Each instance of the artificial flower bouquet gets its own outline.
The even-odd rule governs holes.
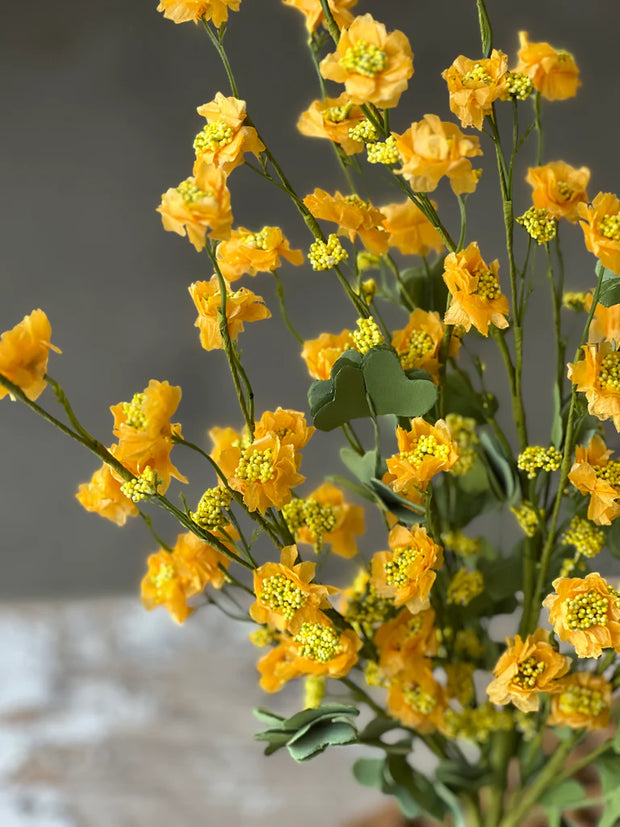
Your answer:
[[[249,640],[259,648],[259,685],[269,694],[296,680],[305,690],[301,711],[289,718],[263,708],[256,710],[267,754],[283,748],[301,762],[328,749],[355,743],[368,751],[352,765],[356,780],[395,797],[407,818],[422,815],[438,824],[519,827],[535,807],[543,807],[551,825],[567,824],[563,812],[598,806],[601,827],[620,821],[620,740],[613,727],[613,692],[620,683],[620,595],[599,570],[597,554],[620,550],[620,466],[612,441],[620,427],[620,200],[611,193],[588,194],[589,169],[542,157],[544,103],[574,97],[581,82],[573,55],[520,33],[518,53],[510,58],[496,45],[484,0],[471,4],[482,35],[479,55],[457,56],[444,73],[453,121],[429,113],[397,132],[389,123],[415,71],[409,38],[366,13],[355,16],[356,0],[282,0],[304,16],[309,58],[317,68],[318,96],[299,116],[298,130],[335,153],[342,175],[329,189],[300,194],[260,133],[260,101],[244,101],[224,39],[242,0],[161,0],[158,10],[175,23],[194,22],[204,30],[225,67],[230,87],[196,110],[204,122],[193,143],[194,161],[187,178],[165,192],[158,208],[164,228],[184,237],[208,260],[212,277],[189,285],[201,348],[224,351],[239,406],[239,420],[188,438],[174,420],[182,389],[154,379],[130,399],[112,406],[114,442],[97,440],[80,421],[61,385],[47,373],[53,334],[44,310],[34,310],[0,340],[0,395],[24,403],[103,462],[76,495],[83,507],[121,526],[140,515],[159,549],[148,557],[141,592],[146,609],[164,607],[179,624],[204,605],[248,624]],[[306,412],[289,409],[284,386],[280,408],[255,412],[253,385],[241,357],[246,327],[275,312],[247,284],[274,277],[281,311],[310,377]],[[549,295],[556,364],[547,386],[554,405],[546,444],[531,444],[523,390],[525,333],[533,296]],[[285,301],[289,267],[328,272],[351,305],[343,330],[301,337]],[[291,204],[291,223],[301,217],[309,232],[306,250],[292,248],[281,227],[235,226],[228,180],[238,170],[284,192]],[[467,231],[484,160],[495,180],[505,232],[505,257],[492,262]],[[559,230],[571,224],[594,257],[588,292],[567,293]],[[309,491],[300,467],[316,430],[341,432],[343,448],[324,481]],[[186,483],[182,452],[196,453],[213,483],[207,490],[171,493],[171,484]],[[471,521],[494,511],[514,514],[515,536],[476,536]],[[369,169],[398,189],[397,201],[376,207],[369,198]],[[323,582],[332,554],[348,560],[349,584]],[[505,377],[490,376],[478,350],[485,338],[498,352]],[[601,791],[589,799],[574,775],[589,765],[597,767]],[[156,535],[148,512],[161,507],[179,524],[164,537]],[[381,515],[382,537],[377,545],[364,527],[370,509]],[[532,191],[528,204],[513,200],[515,176],[525,177]],[[582,314],[580,341],[566,342],[567,315]],[[448,227],[440,203],[455,198],[461,224]],[[504,412],[493,392],[504,380],[510,389]],[[431,760],[411,761],[421,743]],[[595,746],[586,746],[592,730],[603,730]],[[508,636],[492,631],[500,614]],[[48,387],[49,405],[37,401]]]

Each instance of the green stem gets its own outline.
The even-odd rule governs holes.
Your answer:
[[[321,5],[326,21],[327,28],[335,44],[338,45],[340,37],[340,31],[328,3],[328,0],[320,0]]]
[[[289,331],[300,344],[303,345],[305,340],[299,333],[293,324],[288,314],[285,302],[283,284],[275,269],[272,273],[276,281],[276,288],[282,317]]]
[[[234,77],[230,63],[223,45],[223,38],[224,28],[220,29],[217,34],[213,30],[210,24],[202,17],[201,21],[206,32],[219,55],[225,69],[233,96],[239,98],[238,88]]]
[[[141,511],[139,511],[141,517],[144,521],[148,528],[151,534],[160,547],[169,553],[173,553],[173,549],[161,539],[155,531],[153,527],[152,522],[150,516]]]
[[[484,821],[486,827],[497,827],[503,814],[505,790],[506,788],[508,763],[512,755],[514,743],[513,731],[493,733],[490,760],[493,776],[493,781],[489,786],[489,798]]]

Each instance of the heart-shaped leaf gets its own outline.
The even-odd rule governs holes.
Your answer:
[[[397,356],[393,350],[387,347],[375,347],[365,354],[363,361],[363,374],[367,390],[377,414],[391,414],[408,418],[422,416],[432,407],[437,398],[437,390],[435,384],[429,379],[408,379],[404,372]]]
[[[362,356],[356,351],[351,350],[345,352],[332,367],[330,380],[319,380],[311,385],[308,392],[308,399],[315,426],[320,430],[329,431],[353,419],[371,416],[366,397],[366,388],[362,371]]]

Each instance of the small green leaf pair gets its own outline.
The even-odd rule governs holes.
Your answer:
[[[299,762],[307,761],[324,751],[327,747],[355,743],[358,739],[358,731],[350,719],[359,714],[358,708],[346,705],[334,703],[321,706],[316,709],[306,709],[287,719],[261,708],[254,709],[254,715],[261,721],[270,725],[268,729],[255,733],[255,739],[268,742],[264,754],[269,755],[286,746],[292,757]]]

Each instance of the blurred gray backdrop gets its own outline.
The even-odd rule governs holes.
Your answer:
[[[228,94],[225,75],[203,30],[191,24],[175,25],[156,12],[156,0],[109,0],[105,3],[35,0],[4,5],[0,33],[0,186],[4,214],[0,227],[0,331],[10,328],[37,306],[47,311],[62,356],[52,356],[49,371],[63,385],[85,425],[107,445],[112,441],[110,405],[129,398],[153,377],[183,386],[183,399],[177,415],[187,438],[206,444],[206,430],[214,425],[241,425],[222,352],[206,353],[199,346],[188,284],[211,275],[206,256],[197,254],[185,239],[163,231],[156,209],[161,193],[190,174],[192,159],[191,141],[203,122],[194,110],[220,90]],[[135,590],[154,543],[140,520],[121,528],[82,510],[73,495],[79,482],[88,479],[100,463],[23,407],[5,400],[0,407],[2,596],[29,596]],[[618,73],[620,6],[616,0],[523,0],[518,4],[487,0],[495,31],[495,45],[515,59],[518,29],[575,53],[584,81],[576,99],[545,106],[545,160],[561,159],[592,168],[591,191],[620,192]],[[344,186],[327,143],[300,137],[295,128],[297,116],[318,94],[301,15],[278,0],[243,0],[240,13],[232,14],[226,41],[241,90],[252,116],[302,196],[319,186],[331,191]],[[449,118],[447,94],[440,73],[458,54],[479,55],[475,0],[360,0],[357,9],[407,32],[415,54],[415,75],[392,121],[401,130],[429,111]],[[273,320],[250,326],[240,341],[257,394],[257,414],[278,404],[305,410],[308,379],[298,349],[280,321],[271,278],[263,274],[250,284],[272,308]],[[352,312],[329,274],[315,274],[306,266],[281,270],[294,320],[305,337],[355,324]],[[281,225],[294,246],[306,249],[310,240],[304,226],[283,195],[241,167],[231,177],[235,222],[259,230],[265,223]],[[549,422],[551,353],[545,300],[533,308],[527,352],[526,376],[532,438],[545,440]],[[478,194],[469,201],[469,240],[477,239],[486,258],[502,257],[503,234],[492,159],[488,156]],[[592,285],[593,262],[576,227],[563,231],[570,289],[585,289]],[[192,504],[214,480],[207,469],[178,447],[172,459],[194,484],[184,492]],[[305,454],[306,492],[321,482],[324,454],[340,441],[319,433]],[[454,198],[444,185],[434,195],[448,224],[456,222]],[[377,189],[376,204],[400,198],[384,186]],[[173,541],[176,527],[158,519],[160,532]],[[521,187],[516,212],[529,207],[527,188]],[[49,389],[39,402],[55,407]],[[501,373],[496,390],[504,393]]]

